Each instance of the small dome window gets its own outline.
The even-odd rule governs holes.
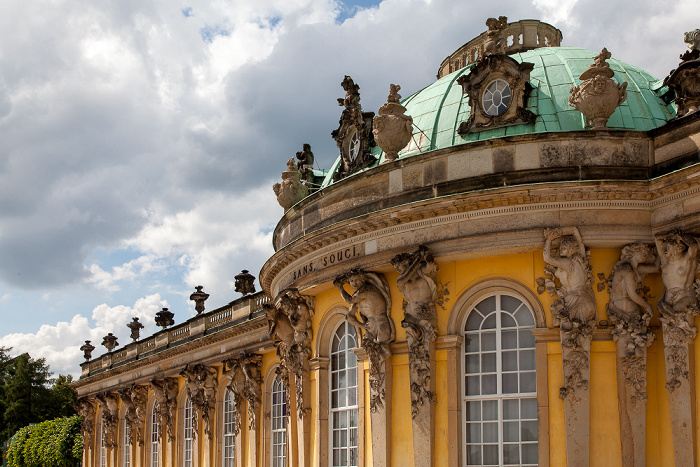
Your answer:
[[[507,109],[510,103],[511,97],[511,92],[509,84],[505,81],[501,79],[494,79],[486,88],[482,97],[482,104],[486,114],[492,116],[497,116],[503,114]]]

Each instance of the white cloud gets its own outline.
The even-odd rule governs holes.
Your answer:
[[[142,331],[142,337],[157,331],[154,321],[155,313],[168,304],[157,293],[137,300],[133,307],[119,305],[114,307],[103,304],[96,307],[92,313],[93,325],[90,324],[88,318],[80,314],[75,314],[70,321],[60,321],[55,325],[43,324],[36,333],[13,333],[0,337],[0,347],[11,347],[11,356],[27,352],[34,358],[45,358],[51,369],[55,373],[79,375],[79,364],[84,361],[82,353],[79,349],[85,340],[89,340],[97,347],[93,353],[93,358],[107,351],[100,346],[103,336],[112,331],[119,339],[119,344],[124,345],[131,341],[129,337],[129,330],[125,325],[137,316],[145,327]]]

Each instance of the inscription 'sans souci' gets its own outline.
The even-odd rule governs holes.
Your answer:
[[[344,261],[364,255],[364,244],[353,245],[346,248],[340,249],[316,259],[300,267],[291,274],[290,281],[295,281],[308,274],[325,268]]]

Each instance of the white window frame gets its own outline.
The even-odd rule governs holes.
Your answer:
[[[359,408],[358,401],[361,396],[358,392],[358,385],[357,381],[359,372],[356,355],[353,350],[357,345],[358,336],[354,327],[346,321],[342,321],[335,329],[332,335],[330,344],[329,389],[328,409],[329,413],[329,450],[328,457],[329,465],[333,467],[339,466],[346,467],[359,465],[359,436]],[[346,349],[334,352],[332,348],[342,328],[341,339],[347,339],[351,336],[355,342],[355,346],[346,345]],[[333,392],[338,389],[338,395],[340,399],[343,389],[345,396],[345,405],[339,405],[333,408]],[[347,385],[335,387],[334,378],[336,374],[340,375],[345,370]],[[346,463],[334,463],[334,456],[336,449],[346,452]],[[335,428],[335,415],[341,416],[346,413],[346,428]],[[345,366],[341,368],[334,368],[335,356],[344,355]],[[351,389],[355,390],[355,404],[346,403]],[[345,433],[346,446],[335,446],[336,439],[340,440]],[[350,446],[350,435],[353,427],[356,433],[354,446]],[[357,463],[350,465],[350,455],[354,447]],[[353,369],[355,374],[354,386],[349,385],[349,374]],[[354,412],[355,426],[350,427],[350,418]],[[355,361],[354,368],[347,364],[351,360]],[[338,437],[334,436],[337,431]]]
[[[125,418],[124,423],[124,438],[123,461],[123,467],[130,467],[131,453],[131,432],[129,424]]]
[[[158,414],[158,402],[155,402],[152,408],[150,424],[150,467],[160,467],[160,442],[158,433],[160,429],[160,422]]]
[[[286,399],[286,390],[280,377],[276,376],[272,383],[270,397],[271,416],[270,417],[270,467],[286,467],[287,451],[287,413],[288,407]]]
[[[183,467],[194,467],[194,431],[195,429],[193,421],[193,403],[188,395],[184,407],[183,430]]]
[[[105,439],[105,434],[106,436],[105,430],[104,421],[101,421],[100,428],[100,467],[107,467],[107,451]]]
[[[226,388],[224,392],[223,407],[223,426],[221,455],[222,461],[222,467],[235,467],[235,443],[234,424],[235,410],[234,397],[233,393],[230,389]]]
[[[498,452],[499,466],[506,466],[512,464],[504,464],[503,453],[504,444],[515,444],[513,443],[504,443],[504,413],[503,406],[505,400],[521,400],[532,399],[535,405],[535,418],[516,419],[520,422],[537,422],[537,391],[527,392],[503,393],[502,375],[503,377],[502,360],[503,351],[501,313],[506,312],[501,305],[503,296],[521,301],[521,305],[514,311],[518,312],[523,306],[528,310],[532,320],[532,324],[523,326],[518,323],[518,327],[505,329],[517,329],[517,335],[522,330],[534,329],[536,325],[536,317],[527,301],[518,295],[502,292],[496,292],[480,298],[465,315],[461,327],[461,331],[464,338],[461,351],[461,380],[463,385],[461,397],[462,413],[462,446],[464,450],[462,461],[463,466],[484,465],[483,452],[480,464],[468,464],[467,442],[468,430],[468,402],[482,402],[482,407],[484,401],[496,401],[497,413],[496,419],[498,426]],[[496,313],[496,325],[494,329],[496,337],[495,351],[496,355],[496,393],[483,395],[467,395],[468,389],[467,378],[468,374],[466,369],[468,339],[467,334],[476,332],[466,330],[467,321],[476,308],[495,296],[495,310],[486,314],[480,324],[479,334],[480,340],[484,331],[481,326],[491,314]],[[537,450],[539,441],[525,441],[521,439],[517,445],[521,446],[519,453],[522,461],[522,444],[535,445]],[[516,346],[517,351],[524,350],[531,350],[534,360],[536,351],[533,337],[531,346],[524,347]],[[491,352],[483,352],[481,346],[477,352],[470,352],[470,355],[479,355],[479,362],[482,366],[482,354]],[[515,374],[520,375],[521,371],[532,372],[536,382],[536,366],[531,370],[517,370]],[[473,375],[483,375],[483,366],[478,373],[469,373]],[[538,464],[525,464],[520,463],[512,465],[535,466]],[[480,419],[482,430],[484,420]],[[534,431],[538,436],[538,427]],[[521,431],[518,435],[521,438]]]

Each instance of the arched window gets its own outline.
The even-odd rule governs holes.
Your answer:
[[[466,465],[489,466],[503,466],[507,465],[538,466],[537,443],[537,414],[535,352],[535,340],[530,330],[536,326],[532,310],[520,299],[506,294],[496,294],[479,301],[468,314],[464,325],[463,394],[463,437]]]
[[[193,407],[191,399],[187,397],[184,409],[184,421],[183,454],[184,467],[193,467],[194,428],[195,429],[193,422]]]
[[[332,338],[330,370],[331,375],[330,394],[330,430],[331,466],[358,466],[358,412],[357,389],[357,359],[353,350],[357,345],[356,333],[353,326],[344,321],[337,328]]]
[[[156,401],[153,406],[151,417],[150,442],[150,467],[159,467],[159,432],[160,428],[159,423],[159,406]]]
[[[124,419],[124,446],[123,463],[124,467],[130,467],[131,449],[131,431],[129,423]]]
[[[223,428],[223,457],[223,467],[235,467],[235,445],[234,422],[234,418],[235,408],[233,392],[229,389],[226,389],[224,397],[224,410],[223,415],[224,419]]]
[[[281,379],[278,375],[272,384],[271,399],[271,467],[286,467],[286,462],[287,448],[286,444],[287,432],[287,413],[286,392]]]

